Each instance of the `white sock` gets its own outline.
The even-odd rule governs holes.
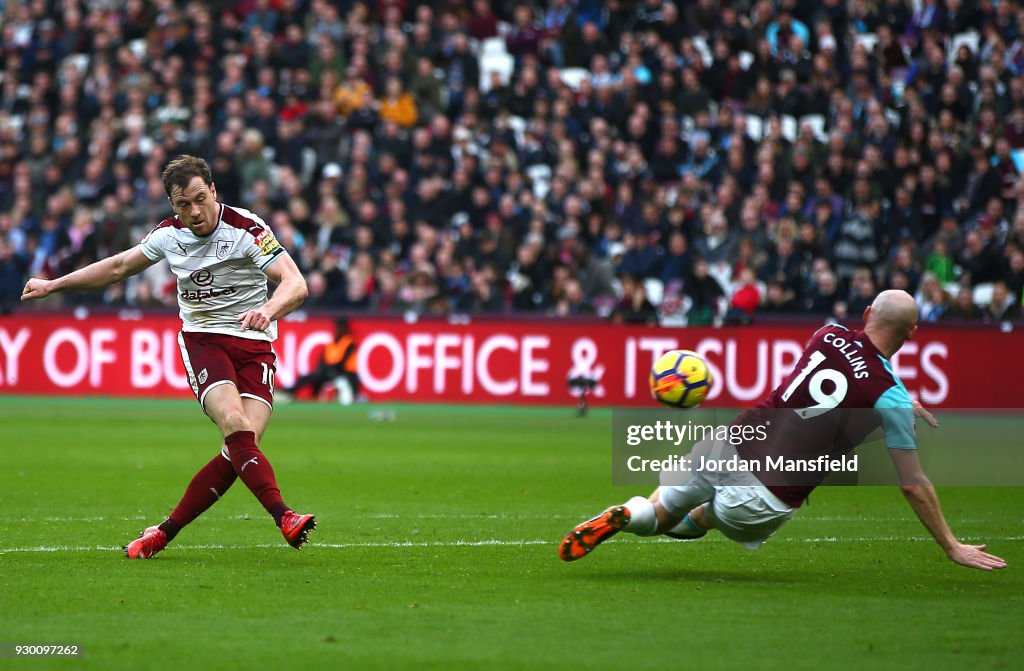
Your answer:
[[[627,532],[642,536],[646,536],[655,535],[657,528],[657,518],[654,506],[649,500],[643,497],[636,496],[632,498],[624,504],[630,513],[630,521],[623,530]]]

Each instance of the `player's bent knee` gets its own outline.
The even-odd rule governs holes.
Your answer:
[[[239,431],[252,431],[251,423],[245,413],[240,408],[236,410],[232,409],[222,414],[217,422],[224,436],[227,436]]]
[[[671,513],[659,502],[653,502],[657,524],[656,528],[658,532],[671,528],[678,524],[681,518]]]

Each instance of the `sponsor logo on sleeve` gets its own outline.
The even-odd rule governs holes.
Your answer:
[[[256,243],[264,256],[270,256],[278,252],[282,249],[272,232],[268,229],[265,229],[256,236]]]

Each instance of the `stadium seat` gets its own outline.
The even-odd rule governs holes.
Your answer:
[[[864,33],[856,36],[855,40],[858,45],[863,45],[869,54],[873,52],[878,40],[877,34],[871,33]]]
[[[680,139],[688,143],[690,140],[696,124],[694,118],[690,116],[682,116],[680,119]]]
[[[299,176],[301,185],[305,188],[311,184],[316,172],[318,157],[315,149],[311,147],[304,147],[301,152],[302,158],[302,165],[301,172]]]
[[[512,129],[518,147],[522,147],[525,140],[525,131],[527,127],[527,123],[525,119],[519,116],[513,115],[509,115],[507,118],[508,125]]]
[[[805,125],[811,126],[816,140],[823,143],[827,142],[828,136],[825,130],[826,120],[824,115],[815,114],[802,116],[799,120],[799,128],[802,130]]]
[[[706,40],[703,36],[697,35],[692,38],[692,42],[696,50],[700,55],[704,63],[705,67],[710,67],[713,62],[713,56]]]
[[[709,264],[708,274],[713,277],[728,295],[731,295],[732,279],[731,281],[732,271],[730,264],[723,262]]]
[[[986,306],[991,303],[994,289],[994,285],[991,283],[983,283],[976,285],[973,289],[973,302],[979,306]]]
[[[564,68],[559,71],[560,78],[562,82],[574,91],[578,91],[582,80],[590,77],[590,73],[587,69],[581,68]]]
[[[504,38],[500,37],[492,37],[481,40],[479,54],[482,59],[485,55],[496,54],[507,54],[506,44]]]
[[[129,41],[128,46],[131,51],[137,58],[141,60],[145,58],[147,47],[146,40],[142,38]]]
[[[616,276],[611,280],[611,284],[616,300],[622,300],[624,293],[624,289],[620,278]]]
[[[530,166],[526,168],[526,172],[532,184],[534,196],[539,199],[544,199],[550,189],[550,184],[552,173],[550,166],[541,163]]]
[[[659,307],[662,303],[664,295],[664,284],[659,278],[646,278],[643,283],[646,295],[649,302],[655,307]]]
[[[81,78],[85,76],[88,70],[91,58],[90,55],[86,54],[75,53],[69,55],[64,58],[62,67],[74,66]]]
[[[24,115],[16,114],[7,115],[0,112],[0,129],[10,129],[16,134],[21,133],[24,125]]]
[[[949,40],[948,57],[951,62],[955,62],[956,54],[961,46],[966,46],[971,50],[972,54],[977,54],[980,42],[980,36],[978,32],[973,30],[956,34]]]
[[[788,115],[783,115],[780,119],[782,136],[791,143],[796,141],[798,131],[798,125],[797,120],[794,116]]]
[[[506,53],[491,53],[482,55],[480,65],[480,92],[485,93],[490,90],[490,77],[492,72],[496,72],[500,73],[503,84],[509,84],[515,65],[514,57]]]
[[[724,319],[728,313],[730,306],[730,301],[722,296],[721,298],[717,299],[715,305],[715,315],[719,325],[721,320]]]
[[[763,138],[764,132],[764,121],[762,117],[748,114],[746,117],[746,133],[753,141],[758,142]]]

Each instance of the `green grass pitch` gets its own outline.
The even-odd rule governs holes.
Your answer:
[[[389,669],[963,669],[1019,669],[1024,651],[1024,488],[942,488],[939,493],[953,529],[963,538],[983,540],[1010,564],[1003,572],[972,571],[946,561],[895,488],[827,488],[759,552],[748,552],[714,534],[691,543],[618,537],[574,565],[557,560],[557,543],[576,522],[642,491],[611,486],[611,413],[597,410],[581,420],[569,409],[431,406],[394,406],[394,421],[373,421],[368,415],[381,407],[296,404],[278,408],[263,443],[289,504],[318,515],[320,526],[301,553],[286,546],[268,516],[240,483],[153,561],[127,561],[119,547],[171,511],[193,472],[218,450],[216,430],[192,401],[0,398],[0,642],[78,642],[85,652],[81,659],[0,660],[0,668]]]

